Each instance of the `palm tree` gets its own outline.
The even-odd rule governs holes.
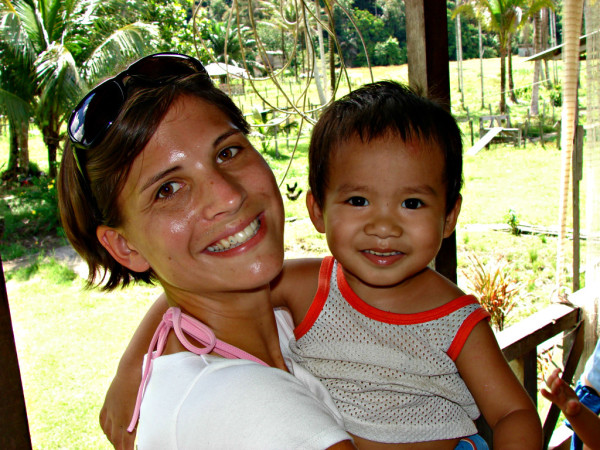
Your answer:
[[[48,152],[49,175],[54,177],[56,173],[57,150],[62,139],[61,128],[82,91],[128,59],[144,54],[149,47],[148,43],[156,34],[156,26],[134,21],[146,6],[145,2],[134,2],[123,0],[4,0],[0,9],[0,44],[5,51],[0,53],[0,65],[3,73],[16,70],[22,78],[18,87],[7,82],[6,78],[2,76],[2,103],[7,110],[5,99],[10,95],[22,100],[22,105],[28,105],[19,112],[21,119],[15,114],[9,114],[8,119],[14,129],[18,130],[24,114],[32,117],[42,133]]]
[[[547,34],[543,30],[547,28],[548,12],[549,8],[544,8],[533,15],[534,31],[534,53],[536,54],[542,52],[547,46]],[[531,114],[537,116],[539,112],[539,87],[542,70],[542,61],[538,59],[534,63],[534,69],[532,93],[531,106],[530,108]]]
[[[246,26],[237,27],[227,23],[213,22],[205,31],[205,37],[210,48],[212,49],[214,57],[218,62],[222,62],[228,64],[241,65],[253,62],[247,60],[250,54],[250,59],[253,59],[252,50],[255,45],[255,41],[251,33],[250,27]]]
[[[465,0],[454,9],[453,18],[458,14],[463,14],[468,17],[479,20],[486,29],[497,34],[499,43],[499,50],[501,62],[500,113],[506,113],[506,59],[510,50],[512,37],[519,26],[530,14],[534,14],[543,7],[551,7],[553,4],[551,0]]]
[[[9,156],[8,165],[4,171],[4,176],[8,178],[15,178],[20,173],[27,173],[29,169],[29,158],[28,141],[29,121],[33,113],[31,107],[34,97],[34,90],[32,84],[27,82],[33,71],[33,62],[23,53],[15,53],[0,41],[0,59],[3,63],[0,69],[0,110],[8,119],[9,141]],[[9,20],[2,25],[8,27],[15,25]]]
[[[581,28],[583,9],[583,0],[566,0],[563,5],[563,40],[564,44],[563,53],[562,100],[561,125],[561,172],[559,206],[559,230],[557,254],[556,274],[557,292],[562,295],[561,288],[565,287],[566,279],[564,268],[564,261],[566,250],[566,235],[567,213],[569,206],[569,194],[572,180],[571,171],[576,123],[578,122],[578,102],[579,54],[579,40]]]

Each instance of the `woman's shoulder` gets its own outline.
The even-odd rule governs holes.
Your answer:
[[[169,384],[156,378],[157,386],[164,391],[159,395],[148,388],[144,401],[147,410],[142,411],[138,433],[139,437],[147,442],[162,438],[156,434],[171,436],[180,448],[185,448],[185,442],[230,448],[242,442],[254,447],[267,448],[291,448],[300,447],[311,439],[315,430],[325,433],[328,446],[343,439],[346,434],[331,412],[294,376],[284,371],[243,360],[230,360],[218,357],[201,357],[191,356],[190,360],[184,355],[170,362],[165,360],[165,369],[177,378],[171,379]],[[204,369],[193,377],[175,375],[184,365],[190,368],[198,364],[198,359],[205,360]],[[156,403],[151,400],[147,396],[154,398]],[[166,426],[173,429],[165,430]]]

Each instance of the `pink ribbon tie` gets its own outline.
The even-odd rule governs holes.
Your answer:
[[[172,328],[181,343],[188,351],[198,355],[203,355],[214,352],[228,359],[246,359],[268,367],[263,361],[248,353],[232,345],[217,339],[212,329],[193,317],[181,312],[179,307],[170,307],[165,313],[150,343],[139,389],[132,419],[127,431],[131,433],[135,428],[138,421],[142,399],[152,371],[152,361],[161,356],[164,350],[169,332]],[[197,347],[189,341],[186,334],[201,343],[205,347]]]

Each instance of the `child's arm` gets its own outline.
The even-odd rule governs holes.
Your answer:
[[[574,431],[585,444],[585,448],[596,449],[600,449],[600,417],[580,402],[575,392],[565,381],[560,378],[560,370],[556,369],[545,382],[549,390],[541,388],[541,393],[545,398],[557,405],[571,425]]]
[[[495,450],[508,449],[522,450],[529,449],[541,449],[543,444],[542,429],[539,417],[533,403],[505,359],[499,347],[491,329],[486,321],[481,321],[473,329],[456,361],[460,373],[487,422],[493,431],[493,441]]]
[[[107,392],[104,403],[100,413],[100,424],[109,441],[118,450],[129,450],[134,448],[135,430],[131,433],[126,432],[132,417],[141,378],[143,360],[156,329],[168,307],[165,295],[161,294],[151,307],[142,320],[126,349],[119,363],[116,374]]]

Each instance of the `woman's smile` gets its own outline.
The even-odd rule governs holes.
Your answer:
[[[207,248],[208,253],[209,252],[219,253],[234,249],[244,244],[257,235],[258,232],[261,226],[261,221],[257,218],[243,229],[225,238],[219,240]]]

